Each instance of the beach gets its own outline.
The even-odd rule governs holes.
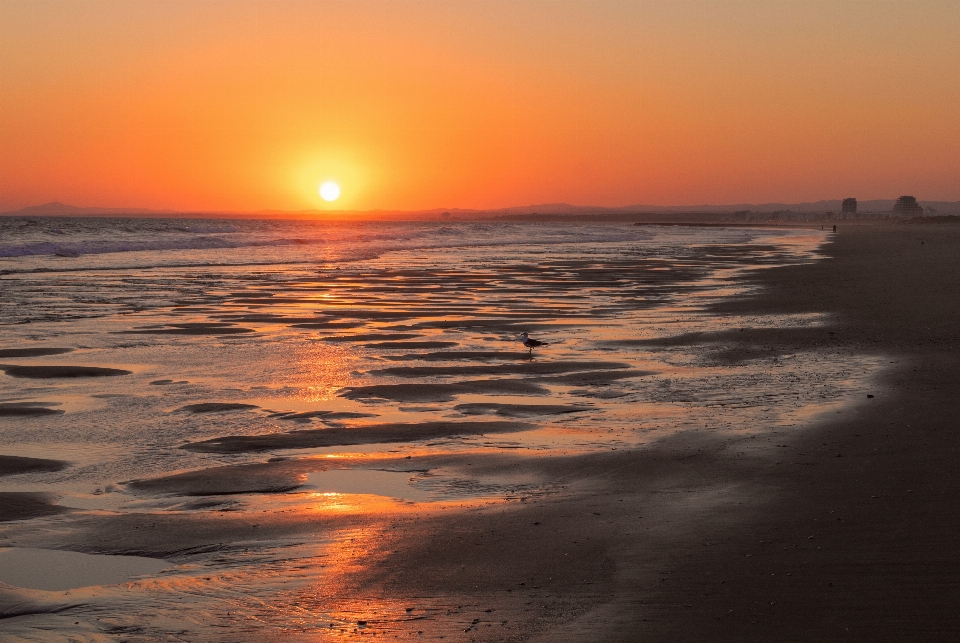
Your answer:
[[[824,231],[603,226],[430,227],[339,231],[335,242],[281,229],[268,245],[206,223],[190,232],[150,230],[152,247],[104,250],[95,230],[52,255],[31,239],[17,247],[37,250],[1,265],[8,314],[0,354],[3,381],[0,429],[0,555],[25,566],[29,551],[53,550],[129,562],[123,582],[77,580],[68,590],[20,586],[0,577],[0,612],[11,635],[23,640],[351,640],[369,637],[492,641],[949,640],[960,628],[952,607],[958,600],[955,403],[960,231],[952,226],[842,225],[836,234]],[[530,352],[516,340],[522,330],[549,343]]]

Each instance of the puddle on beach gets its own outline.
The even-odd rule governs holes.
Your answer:
[[[36,387],[37,395],[28,397],[22,395],[0,399],[1,404],[19,404],[43,407],[56,410],[66,414],[73,414],[81,412],[94,411],[105,407],[105,403],[97,396],[62,394],[54,387]]]
[[[14,547],[0,550],[0,582],[22,588],[52,591],[61,591],[99,585],[110,585],[128,582],[137,578],[156,574],[171,567],[171,563],[158,559],[136,556],[88,554],[68,551]]]
[[[410,482],[415,472],[402,472],[362,469],[333,469],[327,471],[311,473],[307,475],[307,483],[321,493],[376,495],[405,500],[422,502],[434,499],[431,493],[414,487]]]
[[[480,479],[442,471],[429,470],[397,471],[355,468],[357,469],[335,469],[307,474],[307,483],[323,494],[352,494],[380,496],[414,502],[444,502],[456,500],[474,500],[514,498],[521,494],[541,493],[546,485],[517,480],[515,476],[487,476]],[[482,451],[473,448],[472,452],[482,457]]]

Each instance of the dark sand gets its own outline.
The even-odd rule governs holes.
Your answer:
[[[120,369],[100,367],[74,366],[44,365],[29,366],[0,364],[0,368],[9,376],[21,378],[46,379],[94,377],[105,377],[127,375],[131,374],[131,371]]]
[[[538,362],[528,359],[519,364],[500,364],[457,366],[429,366],[391,367],[369,371],[371,374],[392,376],[402,378],[415,378],[454,375],[458,376],[501,375],[548,375],[586,371],[627,369],[631,366],[627,363],[595,361],[564,361]]]
[[[561,375],[542,376],[537,378],[537,381],[555,383],[576,386],[604,386],[620,380],[642,377],[653,374],[653,371],[625,370],[616,370],[614,371],[594,371],[580,372]]]
[[[545,395],[550,391],[540,386],[524,379],[502,379],[500,380],[481,380],[446,383],[389,384],[346,387],[339,393],[343,397],[353,400],[383,399],[401,402],[438,402],[451,401],[459,394],[503,394],[526,395]]]
[[[592,407],[575,405],[541,404],[513,404],[491,403],[462,403],[454,406],[454,410],[458,411],[466,415],[482,415],[493,414],[508,417],[532,417],[544,415],[558,415],[590,411]]]
[[[314,418],[321,418],[326,421],[370,417],[376,417],[377,414],[357,412],[339,412],[319,410],[320,411],[310,411],[296,412],[290,411],[273,413],[268,417],[275,417],[285,420],[298,420]]]
[[[399,340],[410,339],[420,337],[418,334],[404,333],[368,333],[364,334],[344,335],[322,337],[321,340],[328,342],[367,342],[383,340]]]
[[[196,414],[201,413],[224,412],[228,411],[257,409],[260,408],[256,405],[241,403],[206,402],[187,405],[176,410],[181,411],[185,411]]]
[[[0,417],[30,417],[54,415],[61,415],[65,413],[62,409],[52,409],[41,403],[26,402],[24,403],[0,403]]]
[[[213,468],[150,479],[129,481],[124,484],[133,491],[138,492],[170,494],[188,496],[227,495],[250,493],[276,493],[293,490],[301,486],[296,474],[301,472],[303,466],[296,467],[295,460],[247,465],[233,465]]]
[[[41,356],[56,355],[71,352],[75,349],[71,348],[38,348],[6,349],[0,349],[0,358],[19,358]]]
[[[388,341],[379,343],[364,344],[366,348],[376,349],[399,350],[414,350],[443,348],[456,346],[458,342],[448,341]]]
[[[182,448],[192,451],[226,453],[253,452],[282,449],[310,448],[383,443],[398,443],[460,435],[477,435],[521,431],[532,427],[524,423],[501,421],[477,422],[452,422],[436,421],[416,423],[388,423],[351,427],[337,427],[248,436],[228,436],[186,444]]]
[[[354,328],[363,326],[363,322],[344,322],[305,322],[289,324],[293,327],[298,328],[321,329],[339,329]]]
[[[394,361],[444,361],[455,360],[478,361],[531,361],[531,355],[525,351],[440,351],[442,352],[421,353],[387,356],[387,359]],[[410,343],[405,346],[399,342],[397,348],[410,348]],[[442,342],[432,342],[437,345]],[[431,342],[422,342],[427,345]],[[370,345],[371,348],[379,345]]]
[[[252,329],[239,327],[189,327],[183,328],[179,327],[154,329],[138,329],[122,331],[118,331],[118,334],[146,334],[169,335],[194,335],[198,336],[207,335],[219,335],[242,334],[256,332]]]
[[[43,472],[53,472],[62,470],[70,464],[64,461],[36,458],[4,455],[0,455],[0,476],[22,474],[20,473]]]
[[[57,514],[69,511],[69,509],[56,505],[49,494],[32,492],[0,492],[0,522],[19,520]]]

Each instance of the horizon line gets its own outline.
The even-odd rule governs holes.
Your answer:
[[[72,214],[125,214],[145,216],[186,215],[200,215],[220,217],[237,216],[241,217],[260,216],[368,216],[373,215],[404,216],[455,214],[532,214],[547,215],[603,213],[608,214],[660,214],[685,213],[690,214],[719,209],[739,209],[783,207],[807,207],[834,203],[841,204],[844,198],[796,202],[773,201],[758,203],[719,203],[680,205],[631,204],[620,206],[578,205],[561,202],[482,208],[436,207],[411,210],[378,208],[367,210],[341,210],[312,208],[297,210],[268,209],[248,210],[238,210],[151,208],[139,206],[122,207],[100,206],[80,206],[54,201],[0,212],[1,216],[68,216]],[[899,197],[858,199],[857,203],[895,202]],[[925,203],[960,205],[960,200],[954,201],[926,198]],[[542,213],[536,209],[546,209]]]

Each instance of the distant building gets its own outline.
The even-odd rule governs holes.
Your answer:
[[[845,198],[842,203],[842,207],[841,212],[844,214],[857,214],[857,202],[856,198]]]
[[[893,213],[897,216],[923,216],[923,209],[917,202],[916,198],[912,196],[900,196],[893,207]]]

